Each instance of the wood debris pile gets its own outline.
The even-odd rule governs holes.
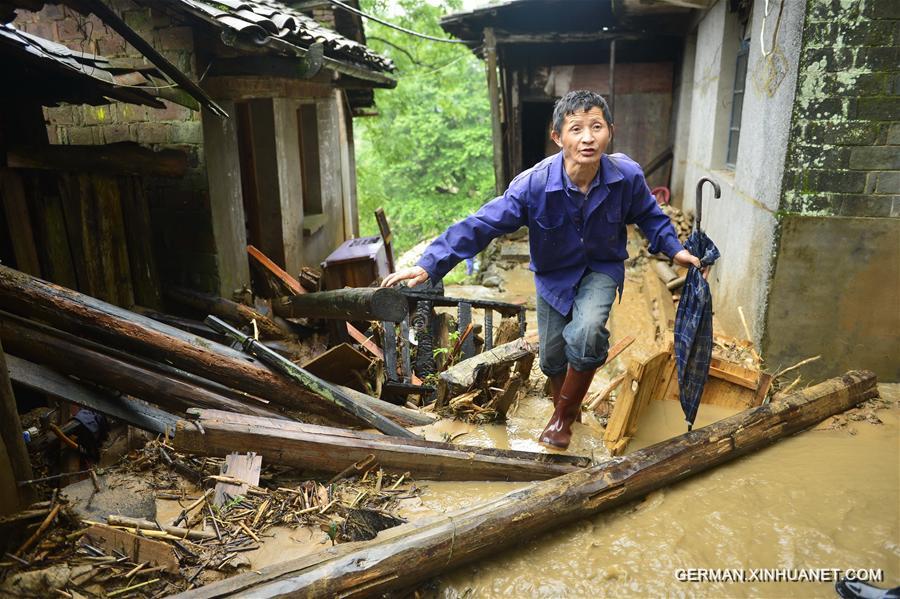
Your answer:
[[[45,595],[52,592],[68,597],[151,596],[166,595],[226,576],[248,565],[242,554],[259,549],[276,527],[292,529],[304,527],[322,531],[331,544],[372,539],[380,531],[405,522],[397,513],[400,500],[420,493],[408,474],[385,473],[372,459],[361,469],[350,468],[328,480],[298,479],[290,469],[265,467],[259,485],[247,485],[244,495],[224,495],[221,505],[215,505],[213,488],[196,487],[192,482],[201,479],[206,486],[233,480],[220,474],[224,458],[198,458],[177,452],[160,437],[100,473],[103,478],[136,472],[152,479],[156,499],[176,500],[182,509],[173,522],[109,515],[104,522],[82,518],[61,501],[35,504],[18,517],[34,519],[46,516],[36,534],[0,561],[6,573],[0,590],[23,596]]]

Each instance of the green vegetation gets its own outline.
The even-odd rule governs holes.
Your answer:
[[[468,215],[493,196],[494,187],[489,108],[483,65],[466,46],[428,41],[367,21],[366,26],[369,47],[395,61],[398,84],[394,90],[376,90],[377,117],[356,119],[354,123],[357,158],[360,225],[362,235],[378,234],[373,212],[379,205],[386,210],[395,238],[395,256],[421,241],[439,233],[452,223]],[[460,9],[460,0],[445,0],[433,4],[419,0],[362,0],[364,10],[410,29],[435,36],[448,37],[438,24],[441,16]]]

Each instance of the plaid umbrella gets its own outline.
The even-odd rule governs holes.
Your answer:
[[[709,286],[700,269],[690,265],[677,311],[674,330],[675,352],[681,405],[690,431],[696,417],[704,387],[708,377],[711,358],[713,330],[712,313],[712,299]],[[694,230],[685,244],[685,248],[700,259],[702,268],[710,266],[721,256],[714,243],[700,228],[703,182],[708,181],[714,185],[716,198],[720,195],[719,186],[712,180],[703,177],[697,185],[697,217]]]

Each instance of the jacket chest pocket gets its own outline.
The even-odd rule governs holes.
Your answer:
[[[536,217],[529,231],[531,256],[535,269],[539,271],[557,268],[561,265],[561,260],[569,251],[572,244],[572,228],[566,221],[563,215]]]

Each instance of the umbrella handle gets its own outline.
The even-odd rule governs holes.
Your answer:
[[[714,180],[708,177],[702,177],[698,182],[696,188],[696,219],[694,225],[694,230],[699,232],[701,223],[702,209],[702,195],[704,183],[712,183],[714,190],[714,198],[719,199],[721,195],[721,189],[719,184]]]

